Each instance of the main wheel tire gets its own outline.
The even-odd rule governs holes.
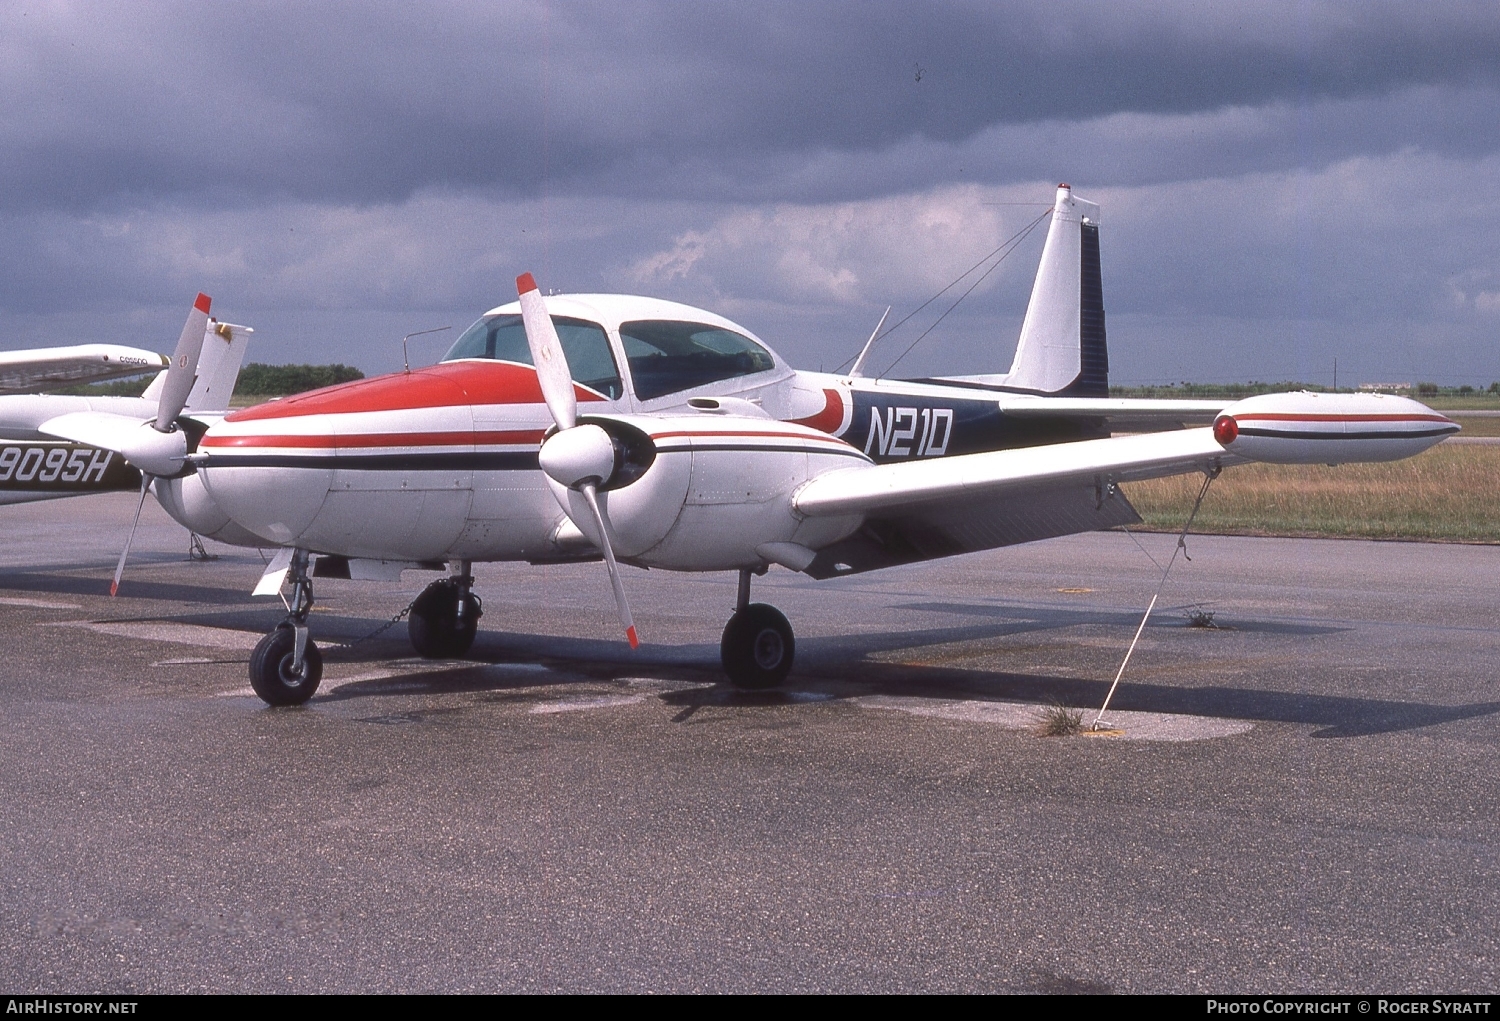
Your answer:
[[[257,644],[250,659],[249,674],[252,687],[261,699],[272,706],[300,705],[305,702],[315,693],[321,679],[322,665],[321,652],[309,638],[304,649],[303,668],[300,675],[292,671],[295,649],[295,631],[289,627],[279,627]]]
[[[445,579],[430,584],[413,603],[409,616],[408,631],[411,644],[420,657],[432,659],[460,658],[468,652],[475,639],[482,606],[480,599],[471,592],[467,598],[461,627],[459,621],[459,585],[453,579]]]
[[[773,606],[757,603],[735,613],[726,626],[721,643],[721,660],[726,673],[733,684],[743,689],[758,690],[772,688],[782,683],[789,673],[794,662],[795,644],[792,629],[785,616]]]

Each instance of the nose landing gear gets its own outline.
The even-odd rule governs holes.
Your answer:
[[[426,588],[413,603],[409,614],[408,631],[413,648],[421,657],[433,659],[462,657],[472,646],[482,612],[481,600],[472,591],[471,562],[464,560],[459,574],[433,583]]]
[[[321,679],[322,659],[320,651],[309,637],[308,618],[314,602],[311,581],[308,571],[309,553],[299,549],[293,554],[287,577],[294,590],[291,608],[287,618],[257,644],[250,659],[249,675],[252,688],[263,701],[274,706],[298,705],[308,700],[315,692]]]
[[[732,684],[742,689],[761,690],[775,687],[784,681],[794,663],[795,643],[791,626],[784,615],[774,607],[767,604],[749,602],[751,570],[740,570],[737,608],[724,630],[721,642],[721,663]]]

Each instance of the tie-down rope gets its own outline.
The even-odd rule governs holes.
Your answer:
[[[1187,559],[1191,560],[1186,551],[1185,537],[1193,522],[1212,482],[1221,471],[1218,467],[1207,472],[1196,500],[1179,536],[1171,558],[1163,572],[1157,588],[1133,637],[1102,706],[1090,727],[1094,731],[1102,730],[1101,723],[1133,653],[1155,607],[1179,552]]]

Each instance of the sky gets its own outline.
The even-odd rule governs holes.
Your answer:
[[[896,322],[1044,213],[1060,181],[1102,207],[1101,249],[1113,383],[1308,381],[1418,382],[1488,386],[1500,371],[1500,9],[1491,2],[901,2],[497,2],[2,2],[0,25],[0,349],[106,340],[169,351],[197,290],[209,293],[220,318],[256,327],[250,361],[351,363],[369,373],[400,369],[403,334],[450,325],[453,330],[411,340],[412,364],[430,362],[485,309],[514,299],[514,277],[530,270],[545,290],[647,293],[710,309],[745,325],[799,368],[834,368],[857,352],[888,305]],[[970,276],[878,344],[870,365],[891,371],[899,376],[1007,370],[1044,235],[1036,229],[934,327]]]

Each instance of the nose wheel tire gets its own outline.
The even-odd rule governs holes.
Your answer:
[[[459,658],[466,654],[474,642],[482,609],[479,597],[471,593],[462,593],[459,585],[451,578],[432,583],[424,590],[413,604],[409,614],[408,631],[411,643],[418,655],[431,659]],[[458,613],[461,598],[465,600],[462,616]]]
[[[321,679],[322,665],[321,652],[310,639],[306,642],[301,673],[293,671],[295,655],[295,631],[290,627],[280,627],[260,640],[250,657],[249,674],[252,687],[261,699],[273,707],[304,704],[315,692]]]
[[[725,628],[721,643],[721,660],[726,673],[733,684],[741,689],[758,690],[772,688],[782,683],[793,665],[795,645],[792,629],[783,613],[770,605],[756,603],[747,606],[733,615]]]

